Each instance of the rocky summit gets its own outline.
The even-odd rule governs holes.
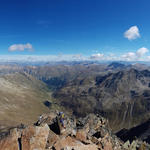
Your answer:
[[[38,121],[33,125],[27,126],[21,125],[17,127],[12,129],[8,132],[0,133],[0,150],[146,150],[150,149],[150,147],[148,144],[135,140],[130,143],[129,140],[125,143],[118,138],[114,135],[112,133],[108,126],[108,122],[109,121],[98,115],[90,114],[84,118],[77,119],[73,117],[70,117],[65,114],[64,125],[66,127],[62,127],[58,116],[56,112],[52,112],[48,114],[44,114],[40,116]]]

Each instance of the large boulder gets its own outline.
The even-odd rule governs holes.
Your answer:
[[[79,146],[83,146],[85,144],[83,144],[79,141],[73,138],[74,137],[67,136],[69,137],[63,137],[58,141],[54,144],[54,148],[57,150],[59,150],[63,149],[68,146],[69,147]]]
[[[22,145],[22,150],[42,150],[46,148],[46,145],[49,133],[49,128],[47,124],[44,125],[39,127],[40,126],[31,126],[27,127],[24,131],[23,129],[21,141]]]
[[[20,145],[20,141],[19,134],[16,128],[11,130],[10,131],[10,132],[7,136],[2,138],[1,140],[0,138],[0,150],[21,150],[18,148],[22,145]]]

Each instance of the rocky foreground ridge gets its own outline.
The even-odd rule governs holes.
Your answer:
[[[90,114],[84,118],[76,119],[71,117],[65,116],[65,129],[60,125],[57,113],[52,112],[52,113],[42,115],[42,116],[35,124],[30,126],[26,126],[22,125],[16,128],[11,129],[9,132],[0,133],[0,150],[146,150],[150,149],[149,145],[143,142],[136,140],[130,143],[129,140],[125,143],[118,138],[114,135],[112,133],[108,126],[108,121],[102,117],[94,114]]]

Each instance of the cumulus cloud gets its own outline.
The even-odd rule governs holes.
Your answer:
[[[150,51],[146,48],[144,47],[143,47],[139,49],[135,52],[130,52],[126,53],[121,56],[122,59],[128,61],[136,61],[134,60],[141,61],[145,61],[149,58],[145,56],[147,55],[144,55]]]
[[[96,54],[94,54],[90,56],[90,59],[93,59],[98,60],[103,58],[104,56],[104,54],[98,53]]]
[[[31,44],[29,43],[25,44],[14,44],[9,47],[8,50],[12,52],[15,51],[22,51],[27,50],[31,51],[33,48]]]
[[[131,61],[132,61],[136,59],[136,53],[132,52],[129,52],[121,56],[124,60]]]
[[[124,37],[127,38],[129,40],[133,40],[139,38],[140,36],[139,30],[137,26],[134,26],[130,27],[126,32],[125,30]]]
[[[145,47],[141,47],[143,48],[138,49],[136,53],[138,57],[142,57],[143,56],[148,52],[150,51],[146,48]]]

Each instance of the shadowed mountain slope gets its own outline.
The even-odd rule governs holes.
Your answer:
[[[130,142],[131,142],[137,138],[139,139],[147,142],[150,143],[150,118],[149,120],[139,125],[128,130],[129,129],[123,129],[116,133],[116,134],[121,140],[125,141],[130,140]]]
[[[115,73],[109,73],[105,75],[100,75],[95,77],[93,76],[87,76],[86,78],[78,77],[70,82],[62,88],[54,93],[54,97],[58,99],[63,106],[69,108],[73,109],[75,115],[79,116],[83,116],[87,114],[92,112],[97,113],[97,112],[102,114],[109,119],[111,127],[115,130],[121,129],[123,127],[129,128],[142,122],[147,120],[150,116],[150,73],[148,70],[140,71],[134,69],[125,70],[119,71]]]

